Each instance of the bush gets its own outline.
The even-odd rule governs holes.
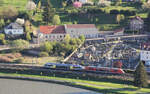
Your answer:
[[[0,62],[3,63],[11,63],[13,60],[5,56],[0,56]]]
[[[119,14],[119,10],[114,10],[116,9],[112,10],[111,9],[110,14]]]
[[[18,58],[20,59],[17,59],[13,62],[18,63],[23,63],[24,59],[22,58]]]
[[[40,52],[39,56],[42,57],[48,57],[50,55],[46,52]]]
[[[126,16],[132,16],[136,15],[136,11],[126,10],[122,10],[121,9],[120,14],[128,15]]]

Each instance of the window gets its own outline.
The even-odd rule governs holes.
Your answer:
[[[45,34],[45,38],[48,38],[47,34],[46,36]]]

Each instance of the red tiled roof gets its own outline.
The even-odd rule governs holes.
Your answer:
[[[56,34],[61,33],[65,33],[65,29],[64,26],[40,26],[40,32],[46,34],[52,34],[50,33]]]
[[[69,28],[96,28],[94,24],[74,24],[70,25],[66,25],[68,29]]]
[[[118,29],[113,32],[115,33],[120,32],[124,32],[124,28],[120,28],[122,29]]]
[[[138,16],[136,16],[130,20],[138,20],[142,22],[143,22],[142,18]]]

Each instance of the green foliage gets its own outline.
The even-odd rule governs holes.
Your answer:
[[[5,35],[4,34],[0,34],[0,40],[4,40],[5,39]]]
[[[51,21],[52,22],[53,17],[55,13],[55,11],[52,6],[50,0],[46,0],[45,7],[43,11],[43,21],[45,21],[48,25]]]
[[[41,50],[46,52],[49,53],[52,51],[53,47],[51,42],[44,42],[46,43],[42,44],[40,48],[41,48]]]
[[[64,39],[64,42],[67,44],[69,44],[71,38],[69,34],[67,34]]]
[[[42,57],[48,57],[50,55],[46,52],[40,52],[39,56]]]
[[[80,42],[84,42],[85,41],[85,37],[86,36],[82,35],[78,38],[82,41]]]
[[[30,41],[31,39],[31,37],[30,32],[27,32],[26,35],[26,40]]]
[[[134,85],[140,88],[143,87],[147,87],[148,86],[148,82],[147,75],[143,62],[139,62],[139,64],[136,69],[134,75]]]
[[[18,14],[18,12],[16,8],[12,6],[11,6],[4,7],[4,10],[2,10],[2,17],[5,19],[11,19],[15,18]]]
[[[4,19],[0,19],[0,29],[2,29],[5,24]]]
[[[149,28],[150,24],[150,13],[149,11],[147,18],[147,20],[148,30],[150,33],[150,26]]]
[[[61,23],[59,15],[54,15],[52,22],[54,25],[59,25]]]
[[[5,35],[4,34],[0,34],[0,44],[4,45],[5,43],[6,45]]]
[[[19,39],[17,40],[15,40],[11,42],[10,43],[9,45],[13,48],[17,49],[19,51],[25,49],[23,48],[28,48],[29,46],[29,42],[25,40]]]
[[[118,14],[116,18],[116,20],[118,23],[119,24],[121,20],[124,20],[125,18],[123,14]]]
[[[38,9],[41,9],[41,0],[39,0],[38,5]]]

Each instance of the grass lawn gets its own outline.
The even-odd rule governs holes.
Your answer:
[[[48,62],[58,62],[64,58],[60,57],[36,57],[38,58],[34,57],[29,57],[25,56],[24,59],[23,63],[24,62],[23,64],[33,64],[31,63],[39,65],[43,65]]]
[[[26,6],[28,0],[1,0],[3,1],[0,0],[2,3],[0,3],[0,7],[5,7],[10,6],[10,5],[15,7],[19,10],[25,10],[25,6]]]
[[[116,94],[120,93],[118,94],[138,94],[136,93],[145,94],[143,93],[149,94],[150,92],[150,88],[144,88],[138,89],[138,88],[131,85],[123,84],[118,84],[109,82],[93,81],[88,80],[72,79],[68,78],[52,77],[44,76],[32,75],[18,74],[4,73],[0,73],[1,76],[19,76],[19,77],[21,76],[26,77],[41,78],[53,80],[58,80],[66,82],[72,83],[72,85],[77,85],[93,90],[99,91],[101,93],[105,93],[109,94],[107,93],[111,94],[110,93]]]

